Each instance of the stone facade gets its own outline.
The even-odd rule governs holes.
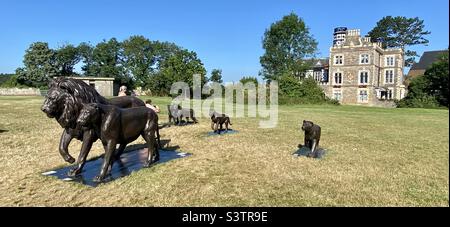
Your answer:
[[[102,77],[72,77],[72,78],[81,80],[85,82],[87,84],[94,87],[100,95],[105,96],[113,96],[114,94],[114,78]]]
[[[403,84],[403,51],[400,49],[383,49],[380,42],[372,42],[370,37],[360,37],[360,30],[346,30],[340,29],[338,39],[330,49],[329,64],[329,74],[328,81],[321,82],[320,84],[327,96],[338,100],[343,104],[351,104],[373,106],[393,106],[393,99],[402,99],[406,94],[406,90]],[[335,39],[337,38],[335,33]]]

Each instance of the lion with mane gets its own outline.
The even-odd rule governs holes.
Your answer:
[[[50,81],[47,96],[41,108],[42,111],[50,118],[55,118],[64,130],[60,139],[59,152],[65,161],[71,163],[75,162],[75,159],[69,154],[68,149],[69,144],[73,138],[75,138],[82,141],[82,147],[77,162],[77,166],[70,171],[69,175],[75,175],[80,173],[83,167],[92,144],[99,138],[92,129],[80,127],[76,121],[84,104],[95,103],[114,105],[121,108],[129,108],[141,106],[145,106],[145,103],[137,97],[130,96],[116,97],[108,100],[102,96],[91,86],[80,80],[71,78],[59,77]]]

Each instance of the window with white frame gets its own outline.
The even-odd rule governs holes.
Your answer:
[[[335,65],[343,65],[343,56],[341,55],[335,55],[334,60]]]
[[[315,81],[320,82],[322,78],[322,72],[320,71],[315,71],[313,74],[314,80],[317,80]]]
[[[394,89],[390,88],[387,90],[386,99],[391,100],[393,99],[393,90]]]
[[[363,84],[368,84],[369,78],[369,73],[366,71],[361,71],[359,75],[359,84],[365,85]]]
[[[339,89],[335,89],[337,90],[333,90],[333,99],[340,101],[342,100],[342,91]]]
[[[386,70],[385,73],[385,82],[386,84],[390,84],[394,83],[394,70]]]
[[[342,73],[340,72],[336,72],[334,75],[334,83],[335,85],[339,85],[342,84]]]
[[[368,101],[368,91],[365,89],[361,89],[363,90],[359,90],[358,97],[358,102],[363,103],[367,103]]]
[[[386,59],[386,66],[394,66],[394,60],[395,60],[394,56],[387,56]]]
[[[360,57],[360,64],[369,64],[369,54],[361,54]]]

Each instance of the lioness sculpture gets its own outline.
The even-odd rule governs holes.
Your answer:
[[[107,105],[93,103],[83,105],[83,106],[76,123],[84,127],[92,128],[101,140],[105,150],[105,155],[100,174],[93,180],[99,182],[103,181],[112,167],[114,160],[119,158],[127,144],[134,141],[141,135],[147,143],[148,153],[148,157],[144,166],[148,167],[155,162],[159,160],[158,144],[155,143],[155,139],[159,138],[158,121],[158,115],[152,110],[146,107],[140,107],[124,109],[111,105]],[[116,144],[120,144],[120,147],[115,154]]]
[[[318,125],[310,121],[303,120],[303,123],[301,129],[305,132],[304,141],[304,146],[308,147],[310,149],[310,153],[306,156],[310,157],[314,157],[316,156],[316,152],[319,145],[321,134],[321,127]]]
[[[228,115],[219,113],[213,110],[214,111],[210,111],[211,123],[211,129],[216,133],[220,134],[220,133],[223,129],[223,124],[225,124],[225,128],[226,132],[229,130],[228,125],[232,125],[230,118]]]

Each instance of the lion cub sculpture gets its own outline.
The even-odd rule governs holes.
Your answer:
[[[189,123],[189,119],[192,119],[194,124],[198,123],[198,120],[196,119],[194,110],[189,108],[183,108],[179,105],[167,105],[168,111],[169,125],[172,124],[172,120],[174,125],[181,125],[184,117],[186,119],[185,123],[187,124]]]
[[[210,110],[211,124],[211,129],[216,133],[220,134],[220,133],[223,129],[223,124],[225,124],[225,128],[226,132],[229,130],[228,125],[232,125],[231,120],[230,122],[230,117],[224,114],[219,113],[213,110],[211,112]],[[220,124],[220,129],[219,127]]]
[[[317,152],[316,152],[318,148],[321,135],[321,127],[318,125],[310,121],[303,120],[303,123],[301,129],[305,132],[304,141],[304,146],[309,147],[310,151],[307,156],[310,157],[315,157],[317,156]],[[301,145],[298,146],[301,147]]]
[[[144,138],[147,143],[148,153],[148,157],[144,167],[148,167],[159,160],[159,153],[158,149],[159,145],[158,115],[152,110],[146,107],[140,107],[124,109],[111,105],[106,105],[95,103],[84,104],[76,123],[82,126],[92,128],[100,138],[105,149],[105,154],[103,163],[101,169],[100,174],[93,179],[97,182],[102,182],[109,173],[112,167],[114,160],[118,159],[123,152],[127,144],[132,142],[140,136]],[[115,154],[114,152],[117,144],[121,145]],[[154,142],[158,139],[157,143]]]

